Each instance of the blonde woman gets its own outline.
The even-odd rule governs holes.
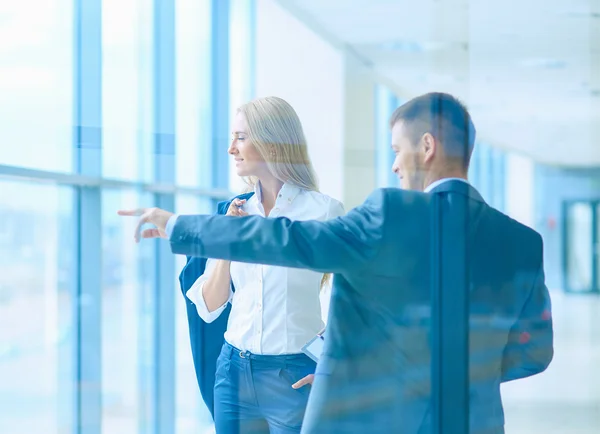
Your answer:
[[[329,276],[306,270],[208,259],[204,272],[187,292],[187,296],[195,305],[199,315],[207,324],[215,321],[231,305],[223,347],[217,361],[214,392],[214,419],[217,433],[299,433],[309,393],[310,386],[292,388],[295,383],[315,371],[315,363],[301,352],[301,347],[323,328],[319,293]],[[284,216],[292,220],[324,220],[337,217],[345,213],[341,203],[319,192],[316,178],[307,150],[307,146],[301,123],[294,109],[284,100],[273,96],[252,101],[239,108],[233,124],[232,141],[228,151],[235,160],[237,174],[247,180],[254,194],[233,199],[226,214],[232,216],[258,215],[268,218]]]

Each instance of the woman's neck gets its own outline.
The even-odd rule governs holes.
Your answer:
[[[265,215],[269,215],[270,211],[274,206],[278,195],[283,185],[283,182],[271,176],[272,177],[263,177],[259,178],[261,189],[261,194],[262,204],[265,211]]]

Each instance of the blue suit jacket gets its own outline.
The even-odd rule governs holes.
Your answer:
[[[470,433],[503,433],[504,420],[499,383],[536,374],[546,369],[553,356],[553,336],[549,294],[544,282],[542,240],[539,234],[487,205],[474,188],[458,180],[440,184],[428,194],[397,189],[381,189],[374,192],[365,203],[342,217],[324,222],[309,221],[293,222],[285,218],[267,219],[254,216],[239,218],[216,216],[180,216],[173,229],[170,241],[174,253],[301,268],[335,273],[324,353],[318,365],[303,425],[304,433],[374,433],[431,434],[431,288],[434,281],[435,255],[456,255],[452,247],[464,239],[468,253],[470,296]],[[444,226],[443,250],[435,251],[431,229],[434,224]],[[462,290],[446,281],[445,292]],[[468,210],[468,226],[464,225],[465,210]]]
[[[194,283],[204,272],[206,264],[206,258],[188,256],[186,265],[181,272],[179,278],[181,288],[186,305],[191,347],[196,375],[202,397],[214,418],[214,385],[217,359],[224,341],[223,337],[226,330],[231,306],[228,305],[221,315],[213,323],[206,323],[199,317],[195,305],[186,297],[186,293]],[[217,214],[226,214],[232,200],[221,202],[217,205]],[[255,193],[248,193],[235,197],[241,199],[248,199]]]

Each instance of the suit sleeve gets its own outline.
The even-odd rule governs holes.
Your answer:
[[[543,266],[541,266],[530,294],[524,305],[519,318],[510,331],[508,342],[503,355],[502,366],[502,382],[528,377],[543,372],[549,365],[553,357],[553,325],[551,313],[551,302],[549,293],[545,283]]]
[[[350,211],[347,215],[323,222],[313,221],[292,221],[286,218],[266,219],[259,216],[238,217],[220,216],[179,216],[173,230],[170,240],[173,253],[251,263],[308,269],[325,273],[331,272],[340,273],[363,266],[368,260],[375,256],[383,237],[383,224],[385,208],[385,190],[378,190],[371,194],[364,204]]]

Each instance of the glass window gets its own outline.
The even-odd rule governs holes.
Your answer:
[[[176,373],[176,432],[182,434],[193,434],[201,432],[207,432],[207,428],[212,425],[212,418],[201,397],[193,364],[187,318],[186,305],[187,299],[184,299],[177,279],[175,286],[176,308]],[[178,213],[183,214],[212,213],[214,207],[209,199],[186,195],[176,197],[176,209]],[[186,256],[176,255],[176,272],[177,278],[186,263]]]
[[[377,187],[399,186],[399,182],[396,176],[392,171],[392,167],[395,157],[393,150],[391,148],[391,131],[389,127],[389,120],[396,107],[397,100],[387,87],[380,85],[376,85],[375,100],[376,104],[375,109],[376,141],[376,165]]]
[[[230,0],[230,25],[229,29],[230,47],[229,59],[230,69],[230,106],[234,109],[253,98],[254,65],[253,28],[254,24],[253,15],[253,1],[243,0]]]
[[[72,64],[73,52],[73,0],[50,0],[41,2],[34,0],[2,1],[0,24],[0,92],[2,100],[0,107],[0,129],[2,133],[0,151],[0,163],[40,169],[67,172],[72,171],[72,125],[73,111],[72,92],[73,68]]]
[[[143,246],[132,241],[132,236],[137,220],[116,216],[117,209],[147,206],[152,203],[151,195],[141,195],[134,191],[119,191],[107,190],[102,193],[102,343],[102,428],[104,433],[128,432],[133,433],[148,422],[152,386],[153,346],[153,308],[154,250],[150,242]]]
[[[72,343],[74,339],[71,287],[75,274],[72,258],[74,254],[72,209],[73,197],[70,188],[5,181],[0,181],[0,214],[2,218],[0,229],[0,411],[0,433],[53,433],[72,432],[74,373]]]
[[[238,107],[254,98],[255,64],[254,65],[255,55],[254,39],[255,31],[255,2],[251,0],[230,0],[230,25],[229,29],[230,51],[229,55],[230,105],[230,125],[234,118],[234,114]],[[235,191],[242,191],[246,185],[242,179],[238,176],[235,170],[235,160],[229,159],[229,188]],[[224,143],[218,147],[218,152],[224,152],[228,144]]]
[[[567,218],[567,284],[569,288],[574,291],[589,291],[592,287],[592,281],[593,273],[592,269],[593,255],[593,206],[589,203],[574,203],[568,207],[566,218]]]
[[[181,0],[176,2],[176,38],[176,145],[176,182],[180,185],[209,187],[211,183],[210,163],[211,159],[211,62],[211,2],[207,0]]]
[[[470,161],[468,176],[469,177],[469,181],[476,189],[480,190],[481,186],[480,180],[482,171],[481,164],[481,143],[476,142],[473,149]],[[482,195],[483,193],[481,190],[480,192]]]
[[[150,180],[152,173],[153,138],[152,81],[152,0],[102,0],[102,51],[103,55],[102,70],[103,168],[103,173],[105,177],[133,180]]]

